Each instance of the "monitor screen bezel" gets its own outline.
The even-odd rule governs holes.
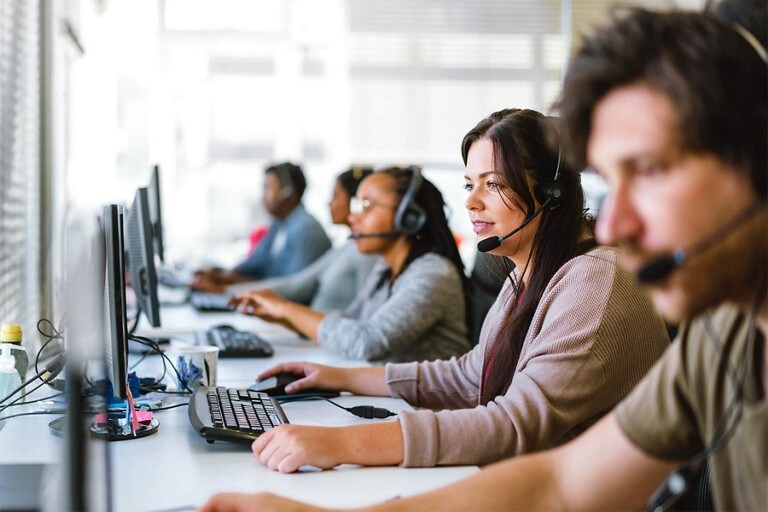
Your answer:
[[[106,320],[104,325],[108,327],[108,334],[105,338],[105,346],[107,370],[107,376],[112,384],[114,397],[123,400],[128,399],[128,338],[126,302],[125,267],[124,259],[125,247],[123,228],[123,206],[115,204],[111,204],[104,207],[103,213],[106,269],[104,291]]]
[[[153,239],[155,252],[161,262],[165,263],[165,248],[162,217],[161,196],[160,174],[159,165],[154,165],[152,171],[150,181],[148,185],[149,208]]]
[[[147,188],[139,187],[136,192],[128,218],[127,230],[129,237],[129,253],[128,264],[132,287],[137,299],[140,312],[144,313],[152,326],[157,328],[161,326],[158,292],[158,278],[155,263],[155,255],[149,209],[149,194]]]

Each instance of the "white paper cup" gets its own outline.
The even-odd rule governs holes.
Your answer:
[[[178,375],[174,375],[178,390],[185,391],[187,387],[194,391],[201,386],[211,387],[216,386],[217,378],[217,367],[219,351],[219,347],[213,346],[183,345],[176,345],[169,351],[171,360],[178,371]]]

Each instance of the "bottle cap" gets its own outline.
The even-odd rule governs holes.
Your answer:
[[[0,330],[0,342],[16,343],[20,343],[22,340],[22,330],[20,325],[14,324],[3,324]]]

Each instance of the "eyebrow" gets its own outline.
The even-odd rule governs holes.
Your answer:
[[[500,174],[494,171],[488,171],[486,172],[482,173],[477,177],[479,178],[483,178],[489,175],[491,175]],[[466,175],[464,176],[465,180],[471,181],[471,178],[468,176]]]

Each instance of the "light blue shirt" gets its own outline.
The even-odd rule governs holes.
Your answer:
[[[267,232],[257,246],[253,253],[234,269],[239,272],[257,279],[261,279],[289,275],[302,269],[325,253],[331,246],[330,241],[319,222],[304,209],[303,205],[299,204],[283,221],[276,220],[271,223]]]

